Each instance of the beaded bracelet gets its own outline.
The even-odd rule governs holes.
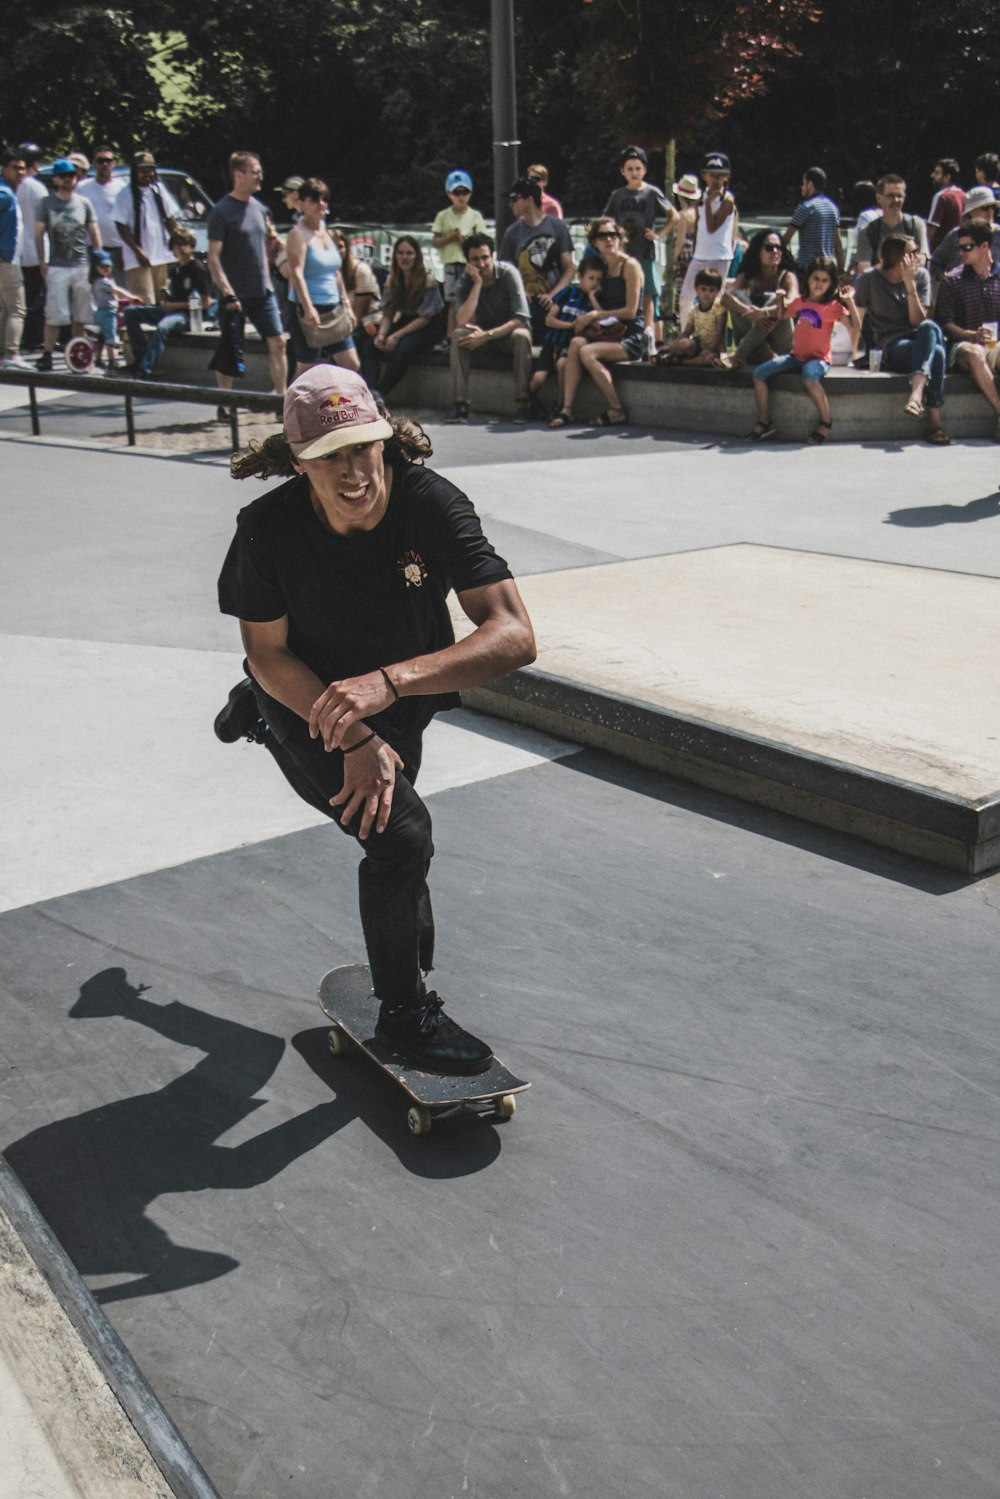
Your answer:
[[[346,756],[368,743],[376,736],[376,730],[371,730],[365,737],[351,745],[342,749],[342,754]]]

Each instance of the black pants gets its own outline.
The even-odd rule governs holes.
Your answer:
[[[26,313],[21,342],[21,349],[33,349],[42,345],[44,330],[44,311],[46,295],[46,283],[38,266],[22,266],[26,304]]]
[[[414,785],[422,754],[422,737],[416,734],[412,742],[399,741],[393,745],[405,764],[397,775],[388,825],[382,834],[371,830],[366,841],[357,840],[365,855],[359,867],[359,906],[374,990],[380,999],[391,1004],[405,1004],[424,993],[423,975],[433,967],[434,927],[427,877],[433,850],[431,818]],[[281,740],[269,727],[264,742],[288,781],[301,798],[334,821],[347,834],[356,838],[361,819],[360,810],[345,828],[339,821],[344,807],[330,807],[329,799],[340,791],[343,781],[343,756],[338,750],[326,751],[321,738],[310,739],[304,720],[280,725]],[[267,722],[267,699],[258,691],[258,703]]]

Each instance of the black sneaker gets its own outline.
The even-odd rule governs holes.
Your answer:
[[[229,692],[227,703],[214,720],[214,731],[218,739],[225,743],[234,743],[243,738],[252,741],[261,742],[260,730],[262,722],[250,679],[245,678]]]
[[[468,407],[466,403],[461,402],[457,402],[449,411],[444,419],[446,424],[465,424],[468,420]]]
[[[493,1061],[493,1053],[487,1044],[473,1036],[444,1014],[443,1002],[435,992],[429,992],[411,1005],[397,1007],[381,1006],[376,1027],[376,1037],[400,1052],[410,1061],[431,1071],[449,1074],[475,1074],[487,1070]]]
[[[45,351],[39,359],[36,367],[39,372],[51,372],[53,368],[53,357],[51,351]]]

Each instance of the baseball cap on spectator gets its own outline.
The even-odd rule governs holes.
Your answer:
[[[24,158],[26,166],[30,166],[35,164],[42,159],[44,153],[41,148],[36,142],[22,142],[17,148],[21,156]]]
[[[715,151],[707,153],[704,160],[702,170],[709,172],[720,172],[729,173],[731,170],[729,158],[725,153]]]
[[[86,155],[81,152],[70,152],[69,159],[74,163],[79,175],[84,176],[89,172],[90,162]]]
[[[452,193],[458,188],[464,187],[471,193],[473,189],[473,181],[468,173],[459,169],[450,172],[446,178],[445,189],[446,193]]]
[[[963,211],[963,217],[973,210],[985,207],[998,208],[997,200],[991,188],[985,185],[978,185],[966,191]]]
[[[349,445],[367,443],[393,437],[393,427],[379,412],[369,387],[359,374],[339,366],[317,365],[308,370],[294,381],[285,394],[283,409],[283,429],[285,439],[297,459],[310,459],[322,456]]]
[[[146,150],[141,150],[134,153],[132,157],[132,162],[135,167],[156,167],[155,159],[152,153]]]
[[[112,265],[113,261],[111,256],[105,249],[100,249],[92,252],[92,260],[95,265]]]
[[[541,206],[541,186],[537,180],[528,176],[521,176],[515,180],[508,192],[508,199],[521,198],[530,198],[537,206]]]
[[[51,176],[68,175],[78,176],[78,169],[75,163],[69,158],[59,158],[53,163],[50,174]]]
[[[300,175],[291,175],[285,179],[277,191],[282,194],[297,192],[302,188],[305,179]]]
[[[701,200],[702,194],[698,182],[694,174],[689,173],[683,175],[678,181],[673,184],[673,193],[682,198],[697,202]]]

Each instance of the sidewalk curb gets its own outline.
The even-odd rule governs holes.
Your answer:
[[[532,668],[525,668],[489,685],[461,693],[464,707],[515,721],[630,760],[641,765],[823,825],[972,876],[979,876],[1000,865],[1000,790],[974,802],[733,729],[591,687],[586,687]]]
[[[29,1261],[42,1277],[127,1418],[136,1436],[176,1499],[221,1499],[218,1493],[131,1356],[5,1159],[0,1155],[0,1213],[7,1218]],[[100,1492],[101,1474],[90,1474],[97,1483]],[[107,1493],[120,1492],[108,1482]]]

